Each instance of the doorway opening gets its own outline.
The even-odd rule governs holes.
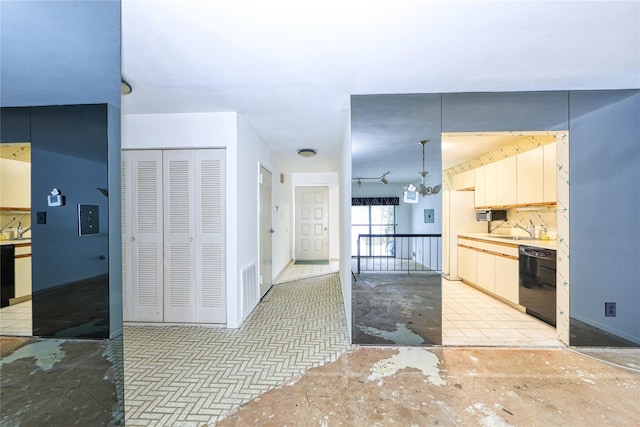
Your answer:
[[[33,336],[31,297],[32,293],[31,242],[31,143],[24,143],[2,143],[0,150],[1,191],[0,195],[0,247],[2,251],[2,272],[0,276],[2,288],[0,314],[0,335],[21,336]]]

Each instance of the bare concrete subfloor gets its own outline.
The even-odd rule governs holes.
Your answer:
[[[586,356],[570,349],[456,348],[452,347],[424,348],[387,348],[366,347],[353,349],[343,354],[336,362],[312,369],[279,388],[267,392],[231,413],[215,426],[429,426],[433,425],[454,426],[628,426],[637,425],[640,418],[640,350],[624,350],[622,357],[613,349],[608,356],[596,349]],[[607,363],[591,358],[602,355],[615,363]]]

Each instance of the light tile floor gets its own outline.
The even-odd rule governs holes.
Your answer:
[[[556,338],[556,329],[551,326],[476,289],[459,281],[442,280],[443,297],[443,312],[442,339],[443,345],[486,346],[502,346],[561,347],[562,345]]]
[[[274,284],[284,283],[305,278],[323,275],[327,274],[336,273],[339,271],[339,260],[330,260],[328,265],[297,265],[290,263],[274,280]]]
[[[29,300],[21,303],[4,307],[0,309],[0,335],[13,336],[32,336],[32,301]]]

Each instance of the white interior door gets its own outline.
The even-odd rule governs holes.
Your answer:
[[[329,255],[328,240],[328,187],[296,187],[295,193],[296,211],[296,217],[295,256],[296,260],[328,260]]]
[[[272,237],[274,231],[272,221],[272,175],[268,170],[261,166],[260,169],[260,259],[260,296],[263,297],[272,285]]]
[[[163,321],[163,225],[162,190],[162,152],[158,150],[123,152],[123,177],[125,189],[123,197],[129,208],[123,216],[123,246],[124,272],[126,276],[123,292],[125,300],[125,320],[159,322]]]
[[[196,266],[196,287],[195,291],[196,299],[195,321],[199,323],[226,323],[225,229],[225,149],[208,149],[206,150],[195,150],[195,187],[196,191],[195,206],[196,236],[195,234],[196,252],[195,262]]]
[[[164,228],[164,322],[194,322],[196,309],[195,286],[196,280],[194,268],[194,261],[196,257],[194,199],[194,150],[166,150],[163,154],[164,211],[165,215]]]

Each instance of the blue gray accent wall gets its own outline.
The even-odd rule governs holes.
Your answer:
[[[640,90],[621,91],[595,91],[571,92],[570,97],[570,223],[571,245],[570,259],[571,279],[570,305],[571,317],[636,343],[640,344],[640,259]],[[615,317],[605,317],[604,302],[616,302],[617,312]],[[578,339],[572,340],[571,345],[586,345]]]

